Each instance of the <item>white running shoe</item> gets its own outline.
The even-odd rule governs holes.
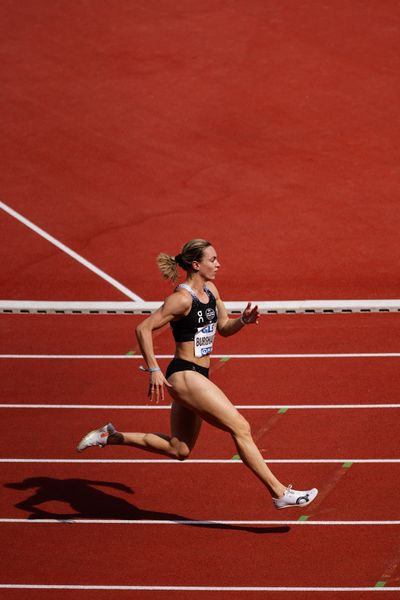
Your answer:
[[[103,447],[107,444],[107,440],[110,435],[116,432],[114,427],[110,422],[101,428],[91,431],[85,435],[79,443],[76,449],[79,452],[81,452],[89,447],[94,446],[98,446]]]
[[[273,502],[276,509],[281,509],[293,507],[300,507],[300,508],[309,504],[315,499],[318,494],[318,490],[316,488],[306,491],[301,491],[293,490],[291,485],[289,485],[284,494],[280,499],[273,498]]]

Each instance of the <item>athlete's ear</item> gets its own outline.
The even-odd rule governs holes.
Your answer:
[[[199,262],[197,261],[193,261],[192,263],[192,267],[194,271],[198,271],[200,267]]]

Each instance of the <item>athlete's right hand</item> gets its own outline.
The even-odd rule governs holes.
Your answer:
[[[155,371],[150,373],[149,380],[149,385],[148,396],[151,402],[155,401],[158,404],[160,400],[163,401],[164,399],[164,384],[168,387],[172,387],[166,379],[161,371]]]

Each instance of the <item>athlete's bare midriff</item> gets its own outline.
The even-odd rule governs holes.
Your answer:
[[[205,368],[209,368],[210,364],[210,354],[202,357],[196,357],[194,354],[194,348],[193,341],[186,342],[177,342],[174,357],[185,360],[193,363]]]

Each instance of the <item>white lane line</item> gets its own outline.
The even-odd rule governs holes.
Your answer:
[[[7,205],[0,200],[0,208],[32,230],[36,233],[83,265],[131,299],[140,302],[144,300],[115,279],[103,271],[52,236]]]
[[[169,410],[171,405],[97,405],[85,404],[83,405],[73,404],[8,404],[0,404],[0,409],[61,409],[92,410]],[[289,410],[311,410],[315,409],[320,410],[324,409],[328,410],[335,409],[396,409],[400,408],[400,404],[317,404],[313,405],[234,405],[237,409],[244,410],[285,410],[285,412]]]
[[[304,359],[319,358],[323,359],[328,358],[381,358],[400,357],[400,353],[347,353],[325,354],[321,353],[315,354],[261,354],[213,354],[210,359]],[[127,355],[129,354],[120,355],[67,354],[0,354],[0,359],[41,359],[45,360],[49,359],[84,360],[90,359],[97,360],[143,360],[142,355]],[[158,359],[173,359],[173,354],[160,354],[155,356]]]
[[[267,586],[171,586],[153,585],[149,586],[127,585],[91,585],[53,584],[49,585],[43,584],[5,584],[0,584],[0,589],[37,589],[76,590],[104,590],[111,591],[115,590],[126,591],[184,591],[191,592],[195,591],[216,592],[220,591],[231,592],[318,592],[385,592],[389,592],[400,591],[400,587],[305,587],[283,586],[277,587]]]
[[[184,462],[172,459],[67,459],[45,458],[0,458],[0,463],[16,463],[39,464],[43,463],[54,464],[76,464],[80,463],[93,464],[169,464],[180,465],[203,464],[242,464],[242,461],[238,459],[190,459]],[[400,464],[400,458],[378,458],[370,459],[334,458],[336,459],[265,459],[266,464],[342,464],[346,463],[359,464]]]
[[[55,519],[48,518],[44,519],[39,518],[35,519],[13,518],[0,518],[0,524],[14,523],[25,524],[60,524],[64,523],[73,524],[105,524],[150,525],[185,525],[208,526],[230,525],[245,526],[274,526],[291,525],[340,526],[395,526],[400,525],[400,520],[325,520],[313,521],[309,519],[305,520],[192,520],[178,519],[174,520],[118,519],[76,519],[72,516],[71,518]]]

